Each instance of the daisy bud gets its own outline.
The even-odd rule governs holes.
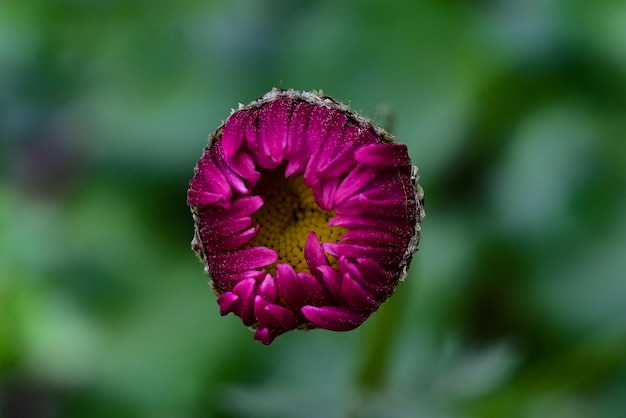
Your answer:
[[[247,106],[240,105],[211,137],[195,170],[187,196],[196,226],[192,248],[203,262],[222,315],[233,313],[255,331],[254,338],[268,345],[279,335],[293,329],[322,328],[335,331],[349,331],[361,325],[395,290],[399,280],[403,280],[419,241],[420,223],[424,215],[422,190],[417,183],[417,168],[412,165],[406,146],[398,143],[385,131],[331,98],[320,93],[275,89]]]

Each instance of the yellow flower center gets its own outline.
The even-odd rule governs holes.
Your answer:
[[[310,231],[315,232],[320,242],[337,242],[347,230],[342,227],[329,227],[328,222],[334,213],[322,210],[316,203],[311,189],[305,183],[302,175],[293,175],[285,180],[284,169],[279,168],[272,170],[263,170],[261,177],[253,189],[252,193],[261,197],[264,203],[263,207],[252,215],[253,225],[260,225],[259,231],[256,237],[251,241],[250,246],[263,246],[277,251],[279,256],[277,263],[289,263],[296,272],[310,272],[304,257],[304,246]],[[269,273],[275,274],[275,265],[271,265],[267,269]],[[327,254],[332,266],[336,267],[336,260]]]

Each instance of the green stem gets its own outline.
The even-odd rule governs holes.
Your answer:
[[[390,356],[395,335],[405,311],[408,299],[409,289],[403,288],[392,296],[370,320],[374,321],[372,334],[360,367],[357,377],[357,383],[360,388],[367,390],[377,389],[383,386],[386,382],[388,372],[390,364]],[[405,287],[400,284],[400,288]]]
[[[357,385],[363,389],[373,389],[378,388],[384,385],[389,364],[389,358],[392,346],[392,342],[394,334],[398,326],[407,302],[407,289],[403,289],[386,302],[377,313],[369,320],[374,322],[373,329],[364,357],[357,376]],[[381,125],[391,134],[395,124],[395,112],[388,106],[378,106],[377,113],[382,120]]]

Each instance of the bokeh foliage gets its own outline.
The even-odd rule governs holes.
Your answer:
[[[626,408],[626,84],[626,4],[622,1],[495,0],[463,1],[290,0],[236,1],[5,0],[0,5],[0,417],[555,417],[621,416]],[[408,147],[421,172],[427,211],[420,248],[406,282],[370,321],[352,333],[289,333],[265,348],[233,317],[221,318],[199,263],[189,249],[193,225],[185,201],[187,183],[208,136],[238,103],[254,100],[272,87],[322,90],[382,123],[392,111],[394,132]]]

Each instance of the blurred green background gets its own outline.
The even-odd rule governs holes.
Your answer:
[[[626,2],[606,0],[346,1],[262,0],[156,2],[111,0],[0,0],[0,417],[622,417],[626,405]],[[408,277],[391,300],[364,325],[352,333],[296,332],[281,336],[271,347],[261,346],[234,316],[221,317],[201,266],[190,249],[193,223],[185,202],[187,183],[209,135],[239,102],[248,103],[274,87],[322,90],[382,124],[393,111],[395,132],[420,167],[427,207],[421,244]]]

